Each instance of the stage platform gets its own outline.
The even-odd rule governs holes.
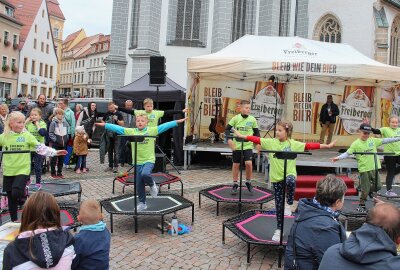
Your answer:
[[[357,161],[353,158],[342,160],[332,163],[329,159],[338,155],[340,149],[344,149],[344,147],[336,147],[331,149],[316,150],[312,151],[312,155],[299,155],[297,159],[297,166],[316,167],[327,167],[336,168],[338,173],[342,171],[342,169],[348,169],[348,170],[357,168]],[[218,152],[224,155],[231,155],[232,152],[228,145],[220,142],[213,143],[200,141],[194,144],[190,143],[183,146],[184,154],[184,169],[186,170],[190,167],[191,163],[191,159],[192,153],[199,152]],[[264,171],[265,165],[267,161],[266,156],[268,154],[262,154],[257,160],[257,171]],[[255,150],[254,153],[258,153]]]

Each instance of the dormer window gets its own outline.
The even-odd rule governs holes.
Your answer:
[[[8,16],[13,17],[14,17],[14,9],[10,8],[12,7],[7,7],[6,5],[5,10],[5,12]]]

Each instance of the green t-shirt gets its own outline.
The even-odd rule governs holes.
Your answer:
[[[39,133],[39,129],[43,129],[41,128],[47,129],[47,127],[46,123],[42,120],[40,120],[39,123],[40,128],[37,128],[37,126],[31,122],[29,122],[26,126],[26,128],[38,141],[39,142],[43,144],[45,140],[45,137],[40,135]]]
[[[291,139],[285,140],[287,141],[282,142],[275,138],[261,138],[261,145],[263,149],[267,150],[284,151],[288,151],[301,152],[305,150],[305,143],[301,142]],[[275,158],[273,153],[269,153],[269,165],[270,163],[269,172],[269,177],[271,182],[281,182],[284,178],[284,160]],[[296,177],[297,174],[296,169],[296,160],[287,160],[287,176],[291,175]]]
[[[383,137],[384,138],[400,137],[400,128],[393,129],[389,127],[381,127],[380,130]],[[400,142],[395,142],[393,143],[385,144],[384,147],[384,152],[389,152],[393,153],[394,152],[396,156],[399,156],[400,154]]]
[[[16,154],[3,154],[3,175],[8,176],[25,175],[29,175],[31,170],[31,153],[20,153]],[[4,151],[8,151],[29,150],[36,147],[39,143],[32,134],[27,131],[20,133],[12,133],[4,134],[4,133],[0,135],[0,146],[2,146]]]
[[[137,153],[137,165],[142,165],[146,163],[155,163],[155,138],[145,138],[142,142],[138,142],[137,145],[138,146]],[[140,135],[157,136],[158,134],[158,127],[148,127],[141,130],[137,128],[125,128],[124,130],[124,134],[127,135]],[[134,159],[135,143],[131,143],[132,149],[132,159],[134,162]]]
[[[258,128],[257,122],[255,118],[253,116],[249,115],[249,116],[245,118],[240,114],[239,114],[235,116],[229,121],[229,125],[230,125],[237,130],[243,135],[245,135],[249,136],[253,135],[253,128]],[[244,150],[251,149],[253,149],[253,143],[251,142],[244,142],[243,147]],[[236,150],[240,150],[241,148],[241,142],[237,142],[234,138],[235,147],[236,145]]]
[[[147,114],[148,118],[148,127],[154,127],[158,126],[158,122],[160,118],[164,116],[164,111],[154,110],[150,113],[149,113],[144,110],[135,110],[134,112],[135,116],[145,114]]]
[[[377,152],[377,147],[381,146],[382,144],[382,139],[370,137],[365,141],[358,139],[353,142],[350,147],[347,151],[347,153],[352,154],[355,152]],[[375,170],[374,155],[365,155],[357,154],[355,156],[358,163],[358,167],[359,173],[367,172],[368,171]],[[379,170],[381,167],[380,161],[378,157],[377,158],[377,164]]]

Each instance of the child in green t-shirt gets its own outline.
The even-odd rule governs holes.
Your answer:
[[[25,196],[25,189],[28,182],[31,169],[31,160],[30,153],[17,153],[13,154],[3,153],[3,191],[7,192],[8,203],[11,220],[13,222],[17,221],[17,216],[18,204],[23,204],[23,200]],[[0,135],[0,146],[2,146],[4,151],[31,151],[33,148],[35,152],[43,156],[65,155],[67,152],[64,150],[57,151],[42,144],[30,133],[25,128],[25,116],[20,112],[12,112],[8,117],[6,123],[4,133]]]
[[[39,143],[44,144],[47,133],[47,126],[46,122],[42,120],[42,111],[38,108],[33,108],[30,113],[28,118],[27,118],[25,123],[25,127],[36,139]],[[32,157],[36,179],[36,188],[39,189],[41,188],[41,184],[42,168],[45,157],[36,153],[33,153]]]
[[[361,194],[359,204],[356,210],[363,213],[367,212],[365,204],[368,195],[372,195],[376,192],[380,190],[382,186],[378,174],[378,178],[376,178],[376,171],[381,168],[380,160],[377,157],[377,168],[375,168],[375,164],[374,155],[364,155],[359,154],[355,155],[358,165],[358,169],[360,176],[360,180]],[[352,143],[349,149],[344,153],[334,158],[330,158],[332,162],[347,158],[355,152],[371,152],[376,153],[379,146],[390,143],[400,141],[400,137],[392,138],[385,138],[383,139],[371,137],[369,135],[373,132],[373,128],[367,122],[360,125],[359,131],[360,137]]]
[[[137,206],[137,211],[142,211],[147,210],[145,188],[145,184],[150,185],[150,193],[154,198],[158,193],[158,188],[151,176],[152,171],[155,163],[155,138],[146,138],[141,142],[137,142],[137,156],[136,165],[138,179],[135,181],[139,199],[139,203]],[[186,118],[174,121],[171,121],[155,127],[148,126],[148,114],[141,114],[136,116],[136,128],[125,128],[118,125],[102,123],[96,123],[97,126],[104,126],[106,130],[114,132],[120,135],[132,135],[155,136],[164,132],[171,128],[176,127],[179,123],[183,123],[186,119]],[[135,162],[134,152],[135,144],[132,142],[132,160]]]
[[[274,153],[269,153],[269,160],[270,164],[269,177],[273,185],[277,220],[277,228],[272,238],[273,241],[280,241],[280,230],[282,222],[280,214],[283,210],[286,216],[292,215],[291,206],[293,203],[295,192],[295,182],[297,173],[296,170],[296,160],[287,160],[286,188],[287,194],[287,202],[282,210],[284,175],[284,160],[276,158]],[[243,138],[252,143],[260,144],[263,149],[268,150],[302,152],[306,150],[311,150],[331,148],[335,145],[336,141],[335,140],[329,144],[311,143],[305,143],[290,139],[293,131],[293,125],[287,121],[281,120],[276,125],[276,138],[263,138],[241,134],[241,132],[234,130],[236,137]]]
[[[226,128],[225,132],[226,136],[230,135],[232,128],[239,131],[244,135],[253,135],[259,137],[260,133],[258,128],[257,121],[254,117],[250,115],[251,109],[250,102],[246,100],[242,100],[240,104],[240,113],[232,118],[229,122]],[[234,139],[228,139],[229,146],[232,150],[232,171],[233,181],[232,194],[237,194],[238,192],[239,184],[238,186],[239,171],[241,159],[241,142],[239,142]],[[245,165],[246,176],[246,180],[245,184],[249,192],[253,192],[252,183],[251,185],[252,171],[253,143],[251,142],[243,142],[243,158]]]
[[[123,108],[115,105],[115,108],[120,111],[131,114],[137,116],[137,115],[146,114],[148,118],[148,127],[154,127],[158,126],[159,120],[159,119],[165,115],[179,114],[179,113],[183,114],[187,112],[187,108],[181,111],[179,110],[170,110],[166,111],[158,110],[154,110],[154,103],[152,99],[151,98],[148,98],[144,99],[143,104],[144,110],[136,110]]]

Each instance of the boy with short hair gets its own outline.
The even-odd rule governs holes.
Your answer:
[[[137,179],[135,179],[136,186],[138,193],[139,203],[137,206],[137,211],[143,211],[147,209],[146,201],[145,184],[150,185],[150,193],[154,198],[158,193],[158,188],[151,176],[152,171],[155,163],[155,138],[146,137],[142,142],[137,142],[137,158],[136,163],[137,175]],[[152,127],[148,126],[148,118],[147,114],[136,115],[136,128],[125,128],[114,124],[96,123],[97,126],[104,126],[106,131],[114,132],[120,135],[129,135],[156,136],[166,131],[171,128],[175,127],[180,123],[184,122],[186,118],[174,121],[171,121],[158,126]],[[132,159],[135,163],[134,150],[135,152],[135,143],[132,143]]]
[[[250,102],[246,100],[242,100],[240,104],[240,113],[232,118],[229,122],[226,128],[226,136],[230,136],[232,127],[237,130],[243,135],[260,137],[260,133],[258,128],[257,121],[254,117],[250,115],[251,108],[250,107]],[[238,184],[240,161],[241,163],[241,146],[242,142],[239,142],[234,139],[228,139],[228,143],[233,152],[232,155],[232,159],[233,163],[232,167],[233,181],[232,194],[237,194],[239,186]],[[253,192],[253,188],[251,183],[252,171],[253,142],[243,142],[243,159],[245,163],[246,173],[246,180],[245,184],[249,192]]]
[[[357,154],[355,155],[358,165],[358,169],[360,176],[360,181],[361,193],[359,205],[356,210],[362,213],[366,213],[367,211],[365,204],[368,195],[372,195],[381,189],[382,186],[379,177],[376,171],[381,168],[380,160],[377,157],[377,169],[375,166],[374,155],[365,155]],[[354,141],[346,152],[334,158],[330,158],[332,162],[347,158],[355,152],[371,152],[376,153],[379,146],[390,143],[400,141],[400,137],[390,138],[378,138],[370,137],[370,135],[373,131],[372,127],[368,124],[364,123],[360,125],[359,132],[360,138]],[[377,174],[379,178],[375,178]]]
[[[154,104],[152,99],[151,98],[148,98],[144,99],[143,104],[144,110],[136,110],[124,108],[116,106],[115,107],[117,110],[137,116],[139,115],[146,114],[148,118],[148,126],[151,127],[155,127],[159,124],[159,119],[166,115],[180,114],[184,114],[187,110],[186,107],[183,111],[177,110],[169,110],[165,111],[159,110],[154,110]]]
[[[102,221],[103,217],[101,212],[100,205],[96,200],[90,199],[85,201],[81,204],[78,217],[78,221],[82,223],[79,232],[75,237],[74,249],[75,249],[76,256],[73,261],[71,269],[84,270],[109,270],[109,259],[111,235],[107,228],[105,223]]]
[[[54,108],[54,116],[50,124],[48,133],[49,137],[49,142],[50,146],[57,150],[65,150],[67,145],[68,139],[68,133],[69,125],[64,117],[64,111],[60,108]],[[64,177],[62,173],[63,166],[64,160],[64,156],[55,156],[51,157],[51,161],[50,165],[51,169],[51,178],[56,179],[63,179]],[[57,163],[57,171],[55,169]]]

